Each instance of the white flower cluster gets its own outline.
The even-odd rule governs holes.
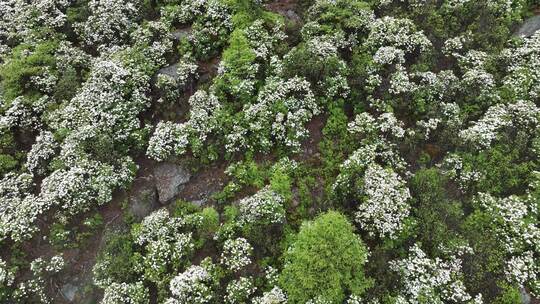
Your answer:
[[[355,214],[356,221],[366,230],[372,235],[376,235],[382,238],[387,237],[392,238],[396,238],[398,233],[403,229],[403,222],[408,217],[410,210],[410,206],[407,202],[411,197],[409,190],[406,186],[404,181],[394,172],[390,169],[385,169],[376,164],[370,164],[367,169],[364,176],[364,182],[361,191],[367,198],[359,202],[358,210]]]
[[[149,304],[149,290],[144,286],[142,282],[130,283],[132,284],[124,283],[113,283],[109,285],[105,288],[104,295],[101,304]]]
[[[137,15],[138,17],[140,3],[136,1],[126,0],[90,0],[88,6],[91,14],[85,22],[77,25],[76,29],[86,44],[90,46],[100,46],[119,45],[127,38],[130,31],[134,28]]]
[[[251,47],[257,57],[265,60],[269,60],[270,56],[274,54],[276,46],[284,40],[286,39],[286,35],[282,29],[284,26],[283,22],[279,22],[271,28],[266,28],[265,20],[260,19],[256,19],[245,31],[245,35],[248,40]]]
[[[407,53],[413,52],[416,50],[424,51],[431,47],[431,43],[428,38],[424,35],[422,31],[416,31],[416,27],[413,21],[408,19],[399,19],[387,16],[377,19],[371,24],[371,31],[366,41],[366,45],[376,51],[382,47],[386,48],[391,46],[395,48],[400,49]]]
[[[239,151],[244,148],[258,148],[264,151],[268,150],[276,144],[282,144],[293,149],[299,149],[301,140],[307,136],[308,132],[304,125],[320,112],[319,107],[311,90],[309,82],[299,77],[295,77],[288,80],[273,78],[268,79],[265,85],[259,94],[256,103],[244,106],[245,122],[247,126],[238,124],[234,126],[233,133],[227,135],[226,151],[233,152]]]
[[[192,232],[185,232],[192,228],[197,227],[203,222],[200,216],[171,217],[166,209],[160,209],[145,217],[142,222],[133,229],[132,234],[135,241],[138,245],[143,246],[144,252],[142,258],[142,267],[144,267],[144,278],[150,281],[159,282],[170,265],[179,265],[194,251],[194,240],[192,236]]]
[[[532,100],[532,101],[540,97],[540,31],[537,31],[532,37],[526,38],[522,46],[507,49],[502,52],[502,56],[508,64],[508,69],[509,73],[503,80],[506,89],[515,94],[516,99]]]
[[[50,258],[48,261],[40,257],[34,260],[30,263],[31,277],[19,283],[16,290],[14,292],[14,297],[17,301],[17,303],[36,303],[36,302],[48,304],[53,302],[47,295],[45,290],[48,279],[62,270],[65,266],[65,262],[62,256],[58,255]]]
[[[442,168],[442,172],[453,180],[457,181],[461,190],[465,191],[471,188],[483,177],[482,173],[477,171],[472,168],[464,166],[462,158],[457,154],[452,153],[445,157],[442,163],[438,166]]]
[[[286,304],[287,302],[287,297],[283,290],[276,286],[274,286],[270,291],[264,292],[262,296],[254,299],[252,303],[259,304]]]
[[[12,268],[11,270],[8,265],[4,260],[0,259],[0,288],[5,288],[12,285],[14,283],[15,277],[15,273]]]
[[[509,281],[523,286],[527,286],[535,295],[540,295],[540,266],[536,257],[540,254],[540,225],[536,203],[533,198],[522,198],[514,196],[503,198],[497,198],[485,193],[480,193],[475,201],[492,219],[493,223],[495,223],[497,236],[501,241],[506,251],[508,258],[505,272]]]
[[[212,288],[212,284],[213,279],[209,271],[203,267],[198,265],[191,266],[182,273],[173,278],[170,283],[170,289],[173,297],[166,300],[165,304],[182,304],[186,303],[199,304],[209,303],[213,298],[214,296]]]
[[[32,175],[26,174],[16,175],[12,173],[8,173],[0,181],[0,192],[3,202],[0,206],[0,240],[4,240],[8,237],[15,241],[21,241],[29,238],[39,229],[34,223],[43,210],[40,207],[41,200],[39,200],[34,196],[28,194],[32,185]]]
[[[46,97],[43,97],[39,102],[34,105],[30,106],[31,102],[24,97],[20,96],[10,102],[9,105],[5,111],[0,117],[0,129],[8,129],[19,128],[32,130],[33,129],[40,129],[41,123],[38,118],[39,113],[41,109],[40,108],[38,103],[46,103]],[[0,101],[4,102],[0,96]]]
[[[147,155],[155,160],[162,161],[173,155],[181,155],[185,153],[189,144],[188,133],[188,126],[185,124],[180,124],[172,122],[159,122],[152,136],[149,141],[147,152]]]
[[[256,287],[255,287],[251,278],[245,277],[240,277],[240,278],[231,282],[227,285],[225,299],[225,303],[230,304],[240,304],[247,303],[250,296],[256,291]]]
[[[284,200],[282,196],[274,191],[268,186],[251,196],[243,199],[238,203],[240,211],[239,220],[241,224],[261,224],[265,225],[272,224],[279,224],[284,222],[285,218]]]
[[[199,90],[188,100],[191,107],[188,121],[183,123],[164,122],[160,122],[157,126],[155,131],[149,142],[147,153],[150,157],[160,161],[164,160],[172,156],[179,156],[185,153],[189,145],[198,146],[203,145],[208,136],[219,127],[217,118],[221,105],[217,97],[212,93],[208,93],[203,90]]]
[[[223,250],[221,256],[221,263],[226,266],[229,270],[233,272],[237,272],[250,264],[251,264],[251,257],[253,250],[253,248],[246,239],[242,238],[235,239],[230,239],[226,240],[223,246]]]
[[[365,144],[360,148],[353,152],[348,158],[340,167],[340,172],[333,186],[334,191],[340,192],[344,195],[354,194],[359,195],[358,190],[353,185],[353,181],[357,178],[361,178],[370,164],[375,163],[380,163],[400,171],[404,170],[406,166],[405,162],[395,151],[395,145],[385,141],[376,141],[378,142]]]
[[[358,134],[363,134],[371,137],[375,137],[384,135],[388,138],[394,138],[396,139],[403,138],[405,134],[404,126],[403,122],[399,121],[392,112],[383,113],[375,119],[371,114],[364,112],[357,115],[354,121],[348,124],[349,133]]]
[[[233,28],[233,24],[230,9],[226,4],[218,0],[208,0],[206,1],[201,1],[204,5],[204,13],[200,15],[192,26],[192,30],[188,38],[189,41],[195,50],[202,56],[206,56],[211,54],[211,52],[224,44],[228,35]]]
[[[409,257],[404,259],[390,262],[390,267],[401,275],[401,280],[403,285],[397,303],[409,304],[432,303],[446,303],[449,301],[453,303],[458,303],[479,304],[483,303],[481,294],[474,297],[467,292],[463,280],[463,274],[461,268],[461,260],[459,256],[451,256],[446,259],[437,258],[433,259],[427,256],[425,252],[416,244],[410,250]]]
[[[481,149],[489,148],[491,144],[497,137],[502,130],[514,126],[523,130],[533,130],[538,124],[540,110],[533,102],[519,101],[510,105],[498,104],[489,108],[481,119],[476,122],[469,128],[461,131],[459,135],[464,141],[472,144]]]
[[[36,139],[36,142],[32,146],[31,150],[27,154],[26,168],[32,173],[41,174],[45,173],[45,168],[47,161],[49,161],[55,153],[55,150],[58,146],[56,142],[52,133],[48,131],[42,131]]]
[[[44,29],[59,29],[65,24],[66,18],[65,10],[70,5],[69,1],[63,0],[34,0],[30,1],[16,0],[4,0],[0,2],[0,54],[5,54],[9,52],[11,43],[8,42],[18,41],[28,43],[34,42],[39,40],[43,37],[38,37],[44,32],[48,32]]]

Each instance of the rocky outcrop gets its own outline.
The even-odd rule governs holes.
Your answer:
[[[186,183],[188,183],[191,177],[191,173],[183,167],[176,164],[168,163],[159,163],[154,169],[154,179],[157,190],[158,201],[162,204],[166,204],[178,195],[183,189]]]
[[[518,30],[515,34],[522,37],[529,37],[533,35],[539,30],[540,30],[540,15],[537,15],[526,20]]]

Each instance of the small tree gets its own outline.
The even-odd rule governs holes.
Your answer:
[[[349,294],[361,295],[370,284],[364,273],[363,266],[367,260],[368,253],[367,249],[359,237],[354,232],[354,228],[344,215],[331,211],[317,217],[314,221],[303,224],[294,242],[285,255],[285,265],[279,281],[289,297],[289,303],[305,303],[313,299],[318,299],[332,303],[342,303]]]

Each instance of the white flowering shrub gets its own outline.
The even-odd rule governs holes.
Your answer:
[[[502,104],[498,104],[491,107],[487,110],[483,117],[478,120],[474,125],[467,129],[461,131],[459,135],[464,141],[472,144],[480,149],[490,148],[491,144],[504,130],[512,127],[524,131],[534,130],[537,126],[540,113],[540,109],[532,102],[519,101],[515,103],[506,105]]]
[[[363,183],[360,190],[365,199],[359,202],[358,210],[355,214],[355,218],[362,228],[366,230],[372,235],[376,235],[380,237],[396,238],[403,227],[405,219],[409,216],[410,206],[407,201],[411,198],[410,192],[405,183],[397,174],[390,169],[386,169],[374,164],[370,164],[365,173]]]
[[[154,159],[161,161],[166,159],[173,155],[181,155],[185,153],[189,144],[188,135],[188,124],[179,124],[172,122],[160,122],[156,127],[148,145],[147,155]]]
[[[91,14],[87,20],[76,27],[83,40],[87,45],[96,47],[122,44],[128,36],[130,30],[134,28],[139,11],[140,2],[128,0],[90,0],[88,6]]]
[[[194,152],[202,147],[210,134],[218,129],[219,125],[217,118],[221,105],[218,99],[214,94],[199,90],[189,99],[190,109],[188,121],[183,123],[164,122],[160,122],[157,126],[155,131],[149,142],[147,155],[157,160],[164,160],[172,156],[179,156],[187,152],[189,146]]]
[[[0,288],[6,288],[10,286],[14,283],[15,277],[15,273],[13,269],[10,269],[8,265],[4,260],[0,259]]]
[[[255,287],[251,278],[247,277],[241,277],[237,280],[232,281],[227,285],[225,299],[225,303],[232,304],[237,304],[246,303],[252,294],[256,291],[256,287]]]
[[[149,290],[144,286],[142,282],[137,282],[132,284],[122,283],[112,283],[106,287],[102,301],[99,303],[104,304],[145,304],[149,303]]]
[[[402,287],[397,303],[424,303],[427,301],[430,303],[447,303],[448,300],[454,303],[465,303],[478,304],[483,303],[481,294],[474,296],[468,293],[463,281],[462,262],[460,256],[451,256],[445,259],[428,257],[424,251],[416,244],[410,250],[408,257],[404,259],[390,262],[390,267],[395,271],[399,273],[401,277]]]
[[[47,281],[53,276],[60,272],[65,266],[64,258],[60,255],[56,255],[46,259],[40,257],[34,260],[30,264],[30,268],[31,274],[30,278],[18,283],[17,288],[14,292],[14,299],[20,303],[29,303],[33,302],[46,303],[53,303],[51,298],[47,294],[45,289]]]
[[[44,203],[36,197],[29,194],[32,184],[32,176],[28,174],[17,175],[10,173],[0,180],[0,192],[3,202],[0,206],[0,239],[4,240],[9,237],[15,241],[21,241],[30,238],[39,228],[34,223],[43,211],[40,207]]]
[[[204,3],[204,13],[196,19],[192,26],[192,30],[188,38],[189,41],[193,49],[198,57],[206,58],[225,44],[227,38],[233,27],[231,8],[223,2],[218,0],[199,1]]]
[[[400,49],[407,53],[410,53],[416,50],[425,51],[431,47],[431,43],[422,31],[417,31],[414,23],[408,19],[399,19],[387,16],[382,18],[376,19],[370,24],[371,30],[365,44],[376,52],[379,48],[392,46],[395,48]]]
[[[536,202],[530,198],[521,198],[516,196],[512,196],[503,198],[498,198],[486,193],[480,193],[476,199],[475,203],[478,209],[490,218],[494,226],[494,230],[504,249],[507,258],[505,273],[508,281],[522,287],[527,287],[536,295],[540,295],[540,265],[535,257],[540,253],[540,223],[537,216]]]
[[[41,174],[45,173],[46,164],[55,154],[58,145],[57,144],[52,133],[47,131],[43,131],[36,139],[36,141],[28,153],[27,157],[26,166],[29,171],[37,174]]]
[[[136,243],[143,248],[142,266],[144,269],[143,277],[147,280],[154,282],[160,282],[171,267],[177,268],[185,263],[191,255],[195,248],[193,234],[189,229],[199,227],[203,221],[199,215],[187,215],[183,217],[171,217],[166,209],[159,209],[144,218],[140,225],[135,225],[132,231],[132,235]]]
[[[198,304],[210,303],[214,297],[212,286],[213,284],[213,280],[211,272],[205,267],[197,265],[192,265],[187,270],[173,278],[170,283],[170,290],[173,296],[164,303],[169,304],[189,303]]]
[[[263,295],[254,299],[253,303],[260,304],[285,304],[287,303],[287,299],[286,295],[283,291],[283,290],[276,286],[274,286],[271,290],[263,293]]]
[[[24,96],[19,96],[10,102],[8,107],[3,113],[0,117],[0,129],[6,130],[15,128],[30,129],[39,129],[41,126],[40,119],[39,121],[38,116],[41,112],[37,102],[33,107],[30,106],[30,102]],[[44,97],[40,103],[42,104],[47,102]],[[36,110],[39,111],[36,114]]]
[[[294,149],[300,148],[300,141],[307,136],[308,132],[303,126],[320,111],[308,82],[297,77],[287,80],[273,78],[269,79],[258,95],[256,104],[244,105],[244,121],[240,124],[235,125],[231,134],[226,135],[227,141],[226,149],[230,152],[235,152],[244,149],[259,149],[267,152],[275,143]]]
[[[226,266],[229,270],[233,272],[237,272],[241,270],[252,263],[251,257],[253,250],[253,248],[246,239],[242,238],[235,239],[226,240],[223,246],[223,250],[221,256],[221,263]]]
[[[534,100],[540,97],[540,73],[538,68],[540,65],[539,53],[540,45],[540,32],[537,31],[532,37],[525,39],[523,45],[513,48],[503,49],[502,56],[507,65],[508,73],[503,80],[504,88],[513,94],[514,99]]]
[[[262,225],[279,224],[284,223],[285,217],[284,200],[282,196],[274,191],[268,186],[251,196],[243,199],[238,203],[240,211],[239,220],[242,224]]]

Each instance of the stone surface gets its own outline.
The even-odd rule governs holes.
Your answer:
[[[183,38],[188,36],[191,32],[192,31],[191,27],[188,27],[184,28],[178,29],[172,32],[172,37],[173,35],[174,39],[179,40]]]
[[[178,78],[178,71],[179,63],[175,63],[175,64],[170,65],[162,68],[158,70],[157,75],[166,75],[176,79]]]
[[[155,183],[157,190],[158,198],[159,202],[163,204],[167,203],[177,196],[182,190],[185,184],[189,181],[191,177],[191,173],[183,167],[175,164],[169,163],[159,163],[154,169],[154,177]]]
[[[152,179],[148,180],[147,178],[142,178],[135,181],[132,188],[129,199],[129,212],[137,218],[141,219],[148,215],[153,211],[159,208],[158,199],[155,186]]]
[[[540,30],[540,15],[529,18],[529,19],[526,20],[518,30],[516,34],[517,35],[523,37],[529,37],[533,35],[536,31]]]
[[[62,295],[67,301],[71,303],[74,302],[75,299],[79,290],[79,287],[70,283],[67,283],[62,286],[61,290],[60,290]]]
[[[523,288],[520,289],[521,303],[524,304],[530,304],[531,302],[531,295]]]

